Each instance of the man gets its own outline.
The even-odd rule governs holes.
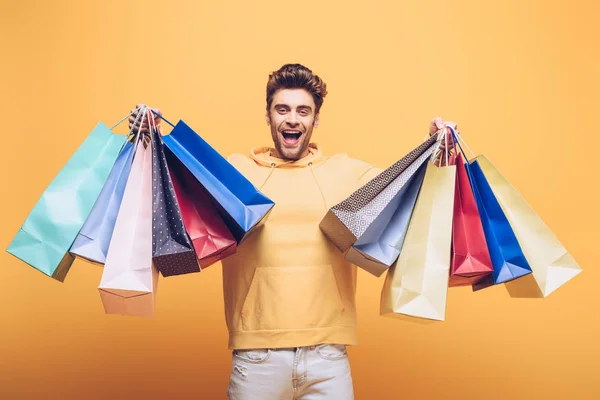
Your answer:
[[[252,149],[250,156],[235,154],[227,159],[276,204],[264,225],[240,245],[236,254],[222,261],[226,321],[229,332],[229,346],[233,351],[232,369],[228,393],[230,399],[353,399],[353,387],[346,345],[357,345],[355,300],[357,268],[344,260],[344,255],[320,232],[319,223],[330,207],[338,203],[382,171],[345,155],[324,156],[318,146],[310,142],[313,130],[318,127],[321,106],[327,93],[326,84],[309,69],[299,64],[287,64],[271,74],[267,84],[266,122],[270,127],[274,148],[262,147]],[[443,127],[443,121],[438,117],[430,123],[430,136]],[[148,129],[145,122],[141,129]]]

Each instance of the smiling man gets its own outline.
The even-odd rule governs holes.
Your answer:
[[[223,260],[223,283],[226,321],[229,332],[229,346],[233,351],[232,368],[228,393],[230,399],[343,399],[353,399],[353,386],[346,345],[357,345],[357,324],[355,300],[357,269],[345,260],[343,254],[327,240],[319,228],[319,223],[330,207],[338,203],[382,171],[364,162],[343,155],[325,156],[311,138],[319,122],[319,113],[327,92],[325,83],[309,69],[299,64],[287,64],[269,76],[266,93],[266,121],[270,128],[274,146],[253,148],[249,156],[234,154],[227,159],[276,204],[264,225],[241,244],[236,254]],[[432,120],[429,131],[431,135],[444,125],[440,118]]]
[[[299,79],[292,75],[294,70],[290,67],[288,71],[284,70],[270,76],[267,88],[267,105],[266,120],[271,129],[272,138],[275,145],[275,156],[281,159],[296,160],[306,157],[309,153],[309,144],[313,129],[317,127],[319,122],[319,111],[326,93],[326,85],[317,77],[304,76],[305,82],[293,82]]]

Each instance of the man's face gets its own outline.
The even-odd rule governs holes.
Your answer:
[[[312,95],[307,91],[303,89],[283,89],[278,91],[274,94],[271,106],[266,115],[266,121],[270,127],[272,136],[277,154],[275,156],[279,158],[291,160],[298,160],[309,154],[308,149],[313,129],[318,126],[319,118],[315,113],[315,104]]]

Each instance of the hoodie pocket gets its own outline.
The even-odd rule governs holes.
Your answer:
[[[336,324],[340,319],[344,310],[343,304],[332,268],[329,264],[320,266],[267,267],[256,268],[247,297],[244,302],[241,315],[243,329],[248,331],[263,330],[305,329],[332,326]]]

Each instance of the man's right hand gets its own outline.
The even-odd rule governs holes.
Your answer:
[[[157,115],[155,115],[152,111],[162,116],[162,111],[158,108],[147,108],[146,116],[142,122],[142,116],[140,116],[136,123],[136,119],[139,113],[143,111],[144,104],[137,104],[129,118],[129,129],[135,133],[140,129],[140,123],[141,125],[141,133],[149,133],[149,118],[154,118],[154,122],[158,128],[161,123],[161,118]]]

